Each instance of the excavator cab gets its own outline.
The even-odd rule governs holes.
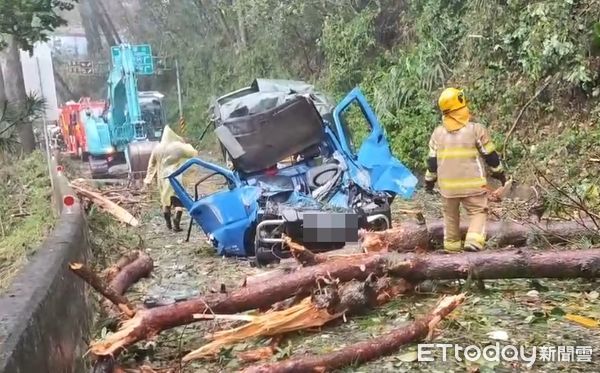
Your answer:
[[[141,111],[142,119],[145,123],[146,135],[149,141],[159,141],[162,135],[162,133],[166,125],[166,113],[164,109],[163,102],[164,95],[155,91],[145,91],[138,94]]]
[[[141,141],[135,141],[128,144],[127,151],[127,155],[130,177],[134,179],[141,179],[145,176],[150,156],[154,148],[159,142],[166,125],[166,113],[164,109],[163,102],[164,95],[156,91],[143,91],[138,93],[138,98],[143,126],[145,140]]]

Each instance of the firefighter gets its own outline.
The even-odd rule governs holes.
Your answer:
[[[505,184],[506,178],[500,158],[487,130],[483,125],[471,121],[466,98],[462,90],[447,87],[440,95],[438,104],[443,116],[443,123],[434,130],[430,139],[427,163],[428,168],[425,178],[427,191],[432,194],[436,180],[443,200],[444,230],[444,250],[450,253],[461,252],[463,248],[460,230],[460,205],[465,209],[470,221],[464,244],[464,251],[479,251],[483,249],[486,241],[487,198],[486,187],[487,182],[484,161],[489,168],[492,177]]]
[[[150,157],[146,176],[144,180],[144,188],[151,184],[155,176],[157,176],[160,195],[160,200],[166,225],[168,229],[177,232],[181,232],[180,224],[183,211],[183,206],[180,200],[176,196],[174,191],[167,177],[176,170],[188,159],[199,155],[192,145],[186,143],[184,139],[179,136],[166,125],[159,144],[153,150]],[[171,209],[175,209],[175,216],[171,222]]]

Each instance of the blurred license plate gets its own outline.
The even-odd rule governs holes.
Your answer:
[[[303,241],[312,243],[321,242],[325,243],[358,242],[358,214],[352,213],[317,212],[315,213],[303,213]]]

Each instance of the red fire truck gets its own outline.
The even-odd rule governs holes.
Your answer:
[[[81,117],[90,111],[96,115],[100,115],[104,110],[106,106],[105,101],[93,101],[88,97],[82,97],[78,102],[70,101],[63,105],[60,109],[59,124],[66,150],[72,157],[77,157],[85,161],[88,155],[85,131]]]

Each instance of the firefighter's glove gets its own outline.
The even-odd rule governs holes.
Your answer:
[[[434,194],[434,189],[435,181],[425,181],[425,191],[429,194]]]
[[[504,172],[499,172],[495,173],[492,173],[492,177],[500,181],[503,186],[505,185],[507,180],[506,181],[506,176]]]

